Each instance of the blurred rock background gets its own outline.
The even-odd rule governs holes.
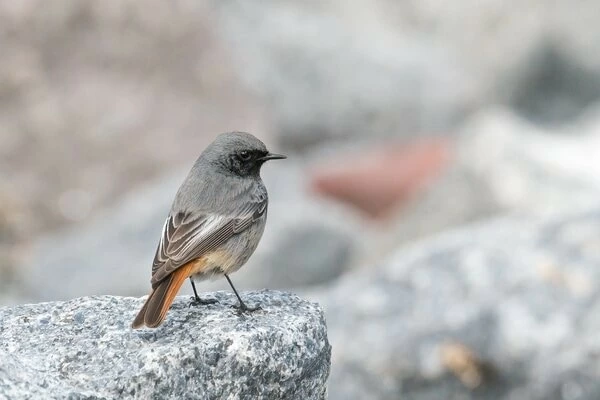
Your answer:
[[[290,289],[322,302],[331,313],[333,356],[331,398],[432,398],[515,398],[513,391],[476,390],[485,380],[475,373],[442,375],[443,364],[456,371],[455,353],[467,358],[490,343],[497,347],[482,356],[493,359],[504,350],[503,341],[483,341],[482,337],[504,338],[512,330],[510,314],[490,327],[485,313],[497,318],[500,311],[488,307],[510,297],[511,285],[463,303],[461,289],[449,289],[443,302],[426,303],[445,286],[401,292],[418,268],[403,260],[416,244],[425,256],[423,280],[477,280],[485,269],[522,270],[532,264],[519,264],[519,256],[539,247],[566,267],[583,264],[585,285],[597,286],[597,212],[600,190],[600,3],[528,0],[516,6],[504,2],[366,1],[243,1],[227,0],[144,2],[0,0],[0,305],[61,299],[94,294],[143,295],[148,292],[149,270],[162,223],[178,185],[201,150],[221,131],[246,130],[263,139],[271,149],[289,154],[288,161],[265,166],[263,173],[272,200],[264,238],[250,262],[234,278],[240,288]],[[530,350],[540,365],[553,362],[540,336],[553,333],[551,328],[513,351],[526,352],[513,359],[502,359],[497,368],[515,369],[515,375],[502,375],[525,398],[596,399],[598,389],[585,383],[600,377],[581,360],[549,372],[525,364],[522,375],[514,366]],[[466,260],[478,266],[463,271],[451,251],[446,261],[434,244],[446,239],[482,250]],[[515,284],[526,293],[510,299],[527,310],[536,309],[537,294],[544,291],[525,272]],[[398,309],[378,319],[372,304],[388,305],[376,293],[400,291],[389,299],[423,306],[410,314]],[[564,226],[564,247],[542,246],[538,240],[518,241],[522,234],[543,236],[558,218]],[[445,325],[444,303],[459,309],[475,307],[474,325]],[[351,357],[343,329],[352,332],[363,323],[371,342],[351,345],[366,350]],[[585,322],[598,300],[586,291],[573,312]],[[533,393],[517,387],[538,371],[547,390]],[[485,262],[496,253],[486,243],[504,244],[516,253],[500,262]],[[446,349],[438,365],[427,354],[446,339],[463,343]],[[363,281],[368,312],[350,300],[361,290]],[[201,284],[202,290],[228,289],[223,281]],[[572,215],[587,215],[591,224],[568,223]],[[425,345],[422,356],[407,353],[417,342]],[[372,371],[389,371],[382,387]],[[577,353],[592,358],[595,350],[581,346]],[[392,274],[397,284],[378,288]],[[349,380],[360,386],[347,393]],[[376,356],[389,350],[390,359]],[[513,222],[497,223],[499,216]]]

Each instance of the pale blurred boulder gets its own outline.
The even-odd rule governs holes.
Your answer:
[[[517,214],[449,231],[399,250],[385,260],[375,262],[310,295],[325,308],[332,348],[332,372],[329,389],[330,399],[461,399],[495,400],[528,399],[566,399],[595,400],[600,393],[600,371],[597,360],[600,317],[600,208],[571,211],[552,218],[540,218]]]
[[[302,149],[314,146],[328,139],[386,138],[428,133],[450,133],[474,111],[499,103],[507,105],[533,121],[549,125],[570,123],[600,99],[600,28],[596,21],[600,4],[594,0],[575,4],[566,0],[549,3],[542,0],[527,1],[517,6],[497,0],[483,3],[473,0],[455,2],[421,1],[360,0],[351,2],[340,0],[298,2],[284,1],[243,2],[231,0],[214,0],[209,3],[216,16],[215,32],[230,46],[238,75],[252,92],[260,96],[266,106],[279,138],[287,146]]]
[[[417,133],[449,132],[472,106],[476,93],[458,58],[444,48],[418,34],[412,34],[399,27],[381,23],[378,19],[381,7],[368,1],[344,2],[335,0],[323,2],[248,2],[215,0],[210,3],[217,16],[216,32],[235,50],[232,54],[239,75],[250,89],[261,97],[265,103],[279,139],[283,145],[296,149],[306,149],[327,140],[369,139],[411,136]]]
[[[526,211],[532,213],[550,213],[579,207],[596,205],[600,196],[600,169],[597,164],[600,153],[600,107],[597,107],[573,123],[562,128],[540,128],[506,110],[500,109],[491,109],[472,118],[463,128],[459,145],[460,162],[463,168],[470,170],[493,195],[502,208]]]

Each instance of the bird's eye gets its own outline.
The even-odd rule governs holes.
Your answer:
[[[242,151],[239,153],[239,157],[242,161],[246,161],[250,160],[251,156],[250,152],[246,151]]]

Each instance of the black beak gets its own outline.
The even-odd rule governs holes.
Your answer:
[[[269,153],[257,160],[265,162],[264,161],[280,159],[284,159],[288,158],[284,155],[271,153]]]

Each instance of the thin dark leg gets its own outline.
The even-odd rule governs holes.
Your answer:
[[[189,305],[204,305],[213,304],[218,302],[218,300],[214,299],[201,299],[197,293],[197,292],[193,278],[190,275],[190,281],[193,289],[194,295],[194,299],[193,299],[191,304]]]
[[[195,301],[200,302],[201,300],[197,293],[197,292],[193,278],[190,276],[189,278],[193,289],[195,300]]]
[[[235,294],[239,302],[239,306],[235,307],[238,308],[242,312],[252,312],[261,309],[260,306],[250,307],[246,306],[246,305],[242,300],[240,296],[234,286],[231,280],[227,274],[224,274],[227,280]]]

